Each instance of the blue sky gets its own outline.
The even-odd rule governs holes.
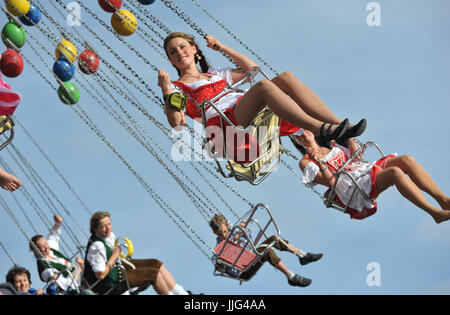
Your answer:
[[[255,187],[245,183],[227,181],[252,203],[264,202],[270,207],[283,236],[296,246],[308,251],[325,253],[322,261],[302,267],[295,257],[286,253],[278,254],[293,272],[314,280],[309,288],[290,287],[282,274],[266,264],[250,282],[240,285],[234,280],[214,277],[212,264],[163,212],[119,159],[81,120],[70,107],[60,103],[55,91],[26,62],[24,72],[16,79],[3,78],[24,96],[15,116],[33,136],[92,211],[111,211],[115,235],[131,238],[136,250],[134,258],[160,258],[177,281],[188,290],[214,294],[450,294],[450,270],[447,263],[450,257],[449,222],[437,225],[430,217],[401,197],[394,187],[378,197],[379,210],[377,214],[363,221],[350,220],[347,216],[324,207],[318,197],[282,166],[262,184]],[[366,22],[368,1],[308,1],[288,0],[281,2],[260,0],[226,1],[209,0],[200,2],[243,41],[279,72],[291,71],[314,90],[339,117],[356,121],[365,116],[369,127],[360,139],[376,141],[386,153],[410,154],[423,165],[443,191],[448,193],[450,173],[444,162],[449,159],[448,140],[450,53],[448,1],[377,1],[381,9],[381,26],[371,27]],[[205,220],[161,165],[100,108],[96,100],[80,87],[82,97],[79,103],[114,146],[151,187],[213,248],[215,239]],[[88,232],[89,216],[18,125],[14,143],[58,197],[72,217],[61,211],[66,223],[74,230],[84,245],[86,238],[76,225]],[[6,213],[0,210],[1,240],[17,263],[31,270],[34,287],[41,286],[33,258],[24,236]],[[83,10],[80,17],[159,94],[155,72],[87,13]],[[156,2],[146,8],[172,30],[195,34],[210,63],[217,66],[229,66],[228,60],[207,48],[199,36],[160,2]],[[36,28],[27,28],[27,32],[40,41],[42,48],[29,39],[21,51],[56,87],[52,75],[30,46],[35,47],[49,65],[53,65],[54,57],[48,56],[44,48],[53,53],[55,46]],[[247,52],[189,1],[176,1],[203,30],[242,52]],[[170,64],[137,35],[124,39],[158,68],[169,70],[174,79],[176,74]],[[166,137],[118,94],[117,99],[169,153],[170,144]],[[86,29],[79,27],[77,31],[94,46],[100,55],[129,77],[134,78]],[[52,213],[17,166],[8,151],[2,151],[2,157],[14,170],[50,219]],[[244,214],[249,207],[211,176],[211,181],[238,214]],[[168,127],[160,107],[130,86],[137,102]],[[179,164],[220,209],[223,205],[186,162]],[[39,233],[46,234],[48,230],[20,192],[15,192]],[[34,231],[9,194],[2,192],[27,234],[31,236]],[[381,269],[381,285],[368,287],[366,279],[370,272],[366,266],[375,261]],[[110,14],[102,11],[95,1],[89,1],[88,7],[109,26]],[[68,27],[63,18],[45,1],[38,1],[61,26]],[[1,249],[0,260],[0,276],[4,277],[12,263]],[[97,82],[77,70],[74,83]],[[143,30],[160,40],[140,22],[138,33]],[[286,162],[295,167],[296,162],[286,156]],[[112,99],[97,87],[105,99]],[[68,238],[69,249],[75,248]],[[45,17],[44,25],[52,25]]]

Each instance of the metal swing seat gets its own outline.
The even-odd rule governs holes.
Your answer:
[[[0,150],[4,149],[7,145],[11,143],[14,137],[14,131],[13,126],[14,128],[14,123],[11,116],[7,116],[3,115],[4,116],[0,116],[0,134],[2,134],[7,131],[9,131],[9,137],[1,144],[0,145]]]
[[[306,185],[315,191],[319,196],[327,208],[332,208],[344,213],[351,215],[352,218],[357,219],[363,219],[374,214],[377,210],[377,206],[373,199],[362,189],[352,174],[345,170],[348,165],[355,159],[365,163],[374,164],[364,159],[364,155],[368,147],[375,147],[381,156],[381,158],[386,157],[379,145],[372,141],[368,141],[364,143],[359,143],[359,147],[337,172],[334,172],[335,180],[334,185],[323,193],[323,195],[319,192],[311,185]],[[347,204],[345,204],[340,200],[336,194],[336,186],[341,176],[346,176],[353,182],[354,186],[351,196]],[[368,201],[372,202],[374,206],[373,208],[364,208],[360,211],[349,207],[354,197],[357,192],[361,194]],[[290,138],[299,143],[294,136]]]
[[[246,92],[240,88],[242,85],[247,84],[254,85],[256,74],[261,73],[266,79],[270,79],[259,67],[253,67],[245,78],[232,85],[228,85],[224,90],[211,99],[205,101],[200,104],[196,103],[197,107],[201,109],[203,126],[206,126],[206,109],[210,107],[216,111],[220,118],[220,122],[222,133],[222,139],[226,139],[226,132],[225,123],[233,130],[234,134],[247,136],[257,141],[257,148],[250,148],[250,156],[251,161],[247,163],[239,163],[234,161],[234,156],[227,147],[227,141],[223,141],[223,146],[220,148],[215,148],[205,132],[203,135],[203,148],[211,158],[215,159],[219,172],[226,178],[233,177],[239,181],[246,181],[254,185],[258,185],[271,173],[277,169],[281,161],[282,148],[279,134],[280,128],[280,118],[277,116],[267,107],[260,111],[245,129],[232,123],[226,115],[216,107],[216,103],[220,98],[231,91],[240,92]],[[228,174],[225,169],[229,170]]]
[[[270,250],[280,237],[280,231],[273,218],[267,206],[261,203],[256,205],[241,218],[229,231],[229,236],[214,248],[214,253],[212,260],[215,266],[213,276],[220,276],[237,280],[241,283],[250,280],[256,273],[263,264],[262,257]],[[248,232],[248,226],[250,223],[257,231],[256,237],[252,240]],[[257,213],[262,213],[265,224],[260,223],[255,217]],[[274,236],[270,243],[263,243],[269,236]],[[266,211],[257,211],[262,208]],[[236,235],[240,237],[235,240]]]
[[[366,149],[369,147],[375,147],[381,155],[381,158],[385,157],[384,153],[378,145],[373,142],[369,141],[360,145],[359,149],[349,158],[335,174],[336,178],[334,185],[325,192],[322,198],[324,203],[327,208],[332,208],[342,212],[350,214],[352,211],[352,218],[363,219],[375,213],[377,209],[376,203],[374,201],[360,186],[355,179],[349,172],[345,171],[345,169],[349,163],[355,159],[357,159],[362,162],[371,163],[363,159]],[[337,183],[340,177],[341,176],[346,176],[350,178],[354,185],[354,188],[348,203],[346,205],[341,202],[338,198],[335,191]],[[369,208],[364,208],[360,211],[354,209],[350,207],[350,205],[354,197],[356,192],[358,192],[362,194],[366,200],[370,201],[374,204],[374,208],[368,209]]]

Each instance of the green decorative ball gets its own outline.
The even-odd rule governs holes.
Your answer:
[[[69,105],[73,105],[77,103],[80,99],[80,91],[76,85],[70,82],[66,82],[65,81],[64,86],[60,86],[58,90],[58,95],[61,101],[65,104]]]
[[[10,48],[14,48],[5,40],[8,39],[18,48],[22,48],[26,41],[26,33],[24,29],[24,28],[18,26],[14,23],[12,22],[8,22],[4,27],[2,31],[2,37],[4,44]]]

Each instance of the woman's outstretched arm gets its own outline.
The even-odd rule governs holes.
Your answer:
[[[166,103],[164,109],[169,123],[172,128],[180,127],[184,127],[186,124],[186,117],[184,111],[177,110]],[[167,95],[173,93],[172,88],[170,76],[167,71],[163,70],[159,70],[158,75],[158,84],[161,88],[163,95]]]
[[[206,39],[207,46],[214,50],[223,52],[227,55],[241,68],[245,71],[249,71],[253,68],[259,66],[254,61],[245,55],[223,44],[216,38],[208,34],[205,39]],[[235,69],[237,70],[233,70],[232,75],[233,82],[236,82],[242,79],[246,75],[239,69]]]

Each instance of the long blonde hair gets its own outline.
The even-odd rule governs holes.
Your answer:
[[[203,73],[207,72],[210,67],[209,64],[204,56],[202,52],[199,48],[193,36],[182,32],[172,32],[165,38],[164,43],[164,49],[168,58],[169,58],[169,55],[167,50],[167,46],[170,40],[174,39],[175,38],[182,38],[186,40],[191,46],[195,46],[197,50],[197,53],[195,57],[195,63],[199,63],[201,70]],[[177,72],[180,76],[180,70],[175,67],[177,71]]]

